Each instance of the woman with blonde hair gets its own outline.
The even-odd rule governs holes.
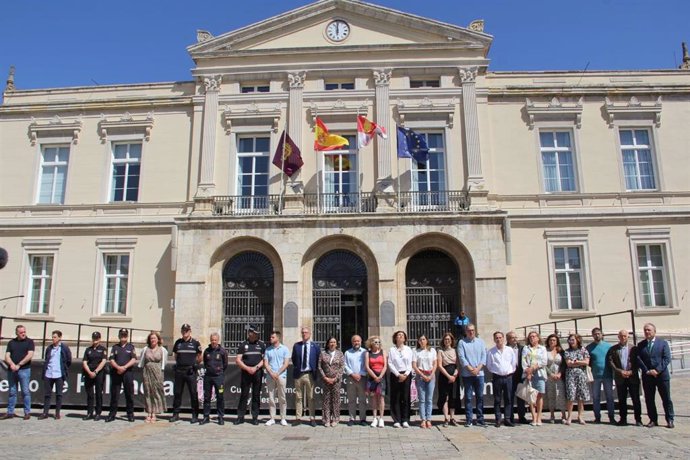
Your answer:
[[[538,391],[536,403],[529,405],[532,418],[531,426],[542,426],[543,397],[546,391],[546,375],[547,355],[546,348],[542,345],[540,335],[535,331],[528,333],[527,343],[523,348],[522,354],[523,378],[527,380],[532,387]]]
[[[384,423],[383,417],[385,406],[386,383],[385,376],[387,365],[387,359],[382,347],[382,343],[379,336],[371,336],[367,342],[367,352],[365,356],[365,368],[367,372],[367,377],[366,392],[372,405],[373,420],[370,427],[375,427],[384,428]]]
[[[165,398],[163,373],[166,364],[168,352],[163,346],[163,342],[159,333],[155,331],[151,331],[147,338],[147,347],[142,351],[139,366],[142,370],[143,378],[145,409],[147,413],[146,422],[151,423],[156,422],[156,414],[164,413],[166,410],[166,402]]]

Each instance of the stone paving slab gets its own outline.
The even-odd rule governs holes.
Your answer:
[[[3,458],[24,457],[56,459],[79,459],[140,458],[151,455],[168,460],[193,457],[212,456],[217,458],[344,459],[402,459],[457,458],[470,455],[476,458],[505,459],[578,459],[607,458],[643,459],[647,458],[690,459],[690,375],[673,377],[672,392],[676,413],[676,429],[672,430],[662,427],[650,429],[632,426],[620,427],[607,424],[565,425],[547,423],[540,427],[523,426],[494,428],[492,415],[487,416],[488,427],[441,427],[425,430],[415,427],[408,429],[393,429],[387,419],[387,428],[348,427],[343,423],[334,428],[302,426],[297,427],[232,425],[233,416],[228,417],[224,427],[214,423],[203,426],[192,425],[186,420],[170,424],[165,419],[153,424],[144,424],[140,413],[135,423],[118,420],[112,423],[82,421],[83,412],[67,411],[62,420],[14,419],[0,422],[0,438],[3,442]],[[588,412],[585,419],[592,419],[592,414]]]

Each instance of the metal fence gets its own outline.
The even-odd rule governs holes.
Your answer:
[[[319,214],[351,214],[375,212],[377,203],[374,193],[354,192],[348,193],[334,193],[304,194],[304,213],[308,215]]]
[[[280,195],[261,195],[259,196],[213,196],[213,215],[220,216],[243,216],[266,215],[276,215],[281,214],[281,204]]]
[[[581,335],[588,335],[593,327],[599,327],[604,333],[605,329],[605,319],[613,317],[628,317],[630,326],[629,331],[632,336],[633,343],[637,344],[634,310],[626,310],[617,312],[567,319],[546,322],[516,327],[517,332],[522,330],[524,338],[531,331],[535,330],[541,335],[555,333],[561,338],[571,332]],[[581,333],[585,330],[585,334]]]
[[[469,197],[465,192],[459,191],[402,191],[398,193],[398,210],[401,212],[441,212],[445,211],[452,212],[457,212],[468,211],[470,207],[470,201]]]

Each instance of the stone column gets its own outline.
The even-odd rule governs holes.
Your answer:
[[[375,86],[375,92],[376,106],[375,119],[377,124],[385,129],[389,135],[389,139],[383,139],[377,136],[376,140],[377,152],[377,188],[380,192],[393,193],[391,171],[390,137],[392,136],[390,128],[391,111],[390,108],[390,81],[392,73],[392,69],[378,69],[373,71]]]
[[[303,159],[307,155],[301,142],[303,114],[303,93],[306,76],[306,71],[296,71],[287,73],[289,88],[288,123],[287,131],[293,141],[301,151]],[[296,180],[294,175],[288,182],[286,186],[285,210],[289,215],[293,211],[300,211],[301,205],[293,195],[301,195],[303,191],[303,180]],[[295,177],[301,178],[301,169]],[[292,194],[293,199],[289,198]]]
[[[198,198],[203,201],[213,195],[215,188],[214,170],[216,141],[216,131],[218,123],[218,108],[219,94],[221,83],[221,75],[210,76],[204,77],[203,81],[205,93],[204,105],[202,139],[200,174],[200,181],[198,185],[195,200]]]
[[[482,170],[476,94],[476,80],[478,69],[475,65],[474,67],[459,67],[459,74],[462,86],[463,117],[465,138],[465,151],[467,156],[468,172],[467,184],[472,200],[472,205],[483,205],[486,201],[485,181]]]

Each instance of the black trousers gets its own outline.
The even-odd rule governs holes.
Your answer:
[[[224,375],[212,376],[205,375],[203,381],[204,396],[203,407],[203,413],[205,418],[210,417],[212,388],[215,388],[216,404],[217,414],[219,418],[223,418],[224,414]]]
[[[639,382],[637,381],[633,381],[629,378],[616,381],[616,388],[618,399],[620,419],[625,422],[627,418],[628,407],[627,402],[628,395],[630,396],[633,406],[634,417],[636,422],[641,422],[641,406]]]
[[[191,366],[187,367],[176,367],[174,375],[174,389],[173,414],[179,414],[181,409],[182,397],[185,385],[188,387],[192,412],[192,417],[197,417],[199,412],[199,406],[197,386],[197,377],[195,369]]]
[[[647,412],[651,422],[658,422],[658,414],[656,406],[655,397],[657,389],[661,398],[665,414],[665,418],[667,422],[674,420],[674,410],[670,395],[670,380],[662,380],[651,376],[643,375],[642,377],[643,389],[645,397]]]
[[[46,415],[49,411],[50,406],[50,402],[52,397],[53,386],[55,386],[55,391],[56,395],[55,400],[55,408],[56,414],[60,413],[62,402],[62,395],[64,380],[61,376],[60,378],[44,378],[44,412]]]
[[[513,417],[512,404],[513,406],[513,374],[502,376],[494,374],[492,379],[492,383],[494,395],[494,406],[495,418],[498,423],[501,419],[501,402],[503,402],[504,408],[504,420],[511,420]]]
[[[450,383],[443,373],[439,372],[438,377],[438,391],[437,406],[442,412],[443,406],[447,401],[448,405],[448,410],[453,409],[457,411],[461,411],[461,399],[459,395],[459,387],[460,375],[456,378],[455,382]],[[451,375],[456,371],[456,365],[448,365],[443,368]]]
[[[394,423],[398,423],[409,422],[410,418],[410,391],[412,379],[410,374],[402,383],[395,375],[390,373],[389,387],[390,389],[390,410]]]
[[[521,420],[525,419],[526,409],[525,405],[525,401],[515,396],[518,384],[522,381],[522,376],[516,372],[513,374],[512,391],[512,399],[515,401],[517,410],[518,418]],[[514,423],[514,413],[511,413],[510,421]]]
[[[117,374],[117,372],[111,373],[110,378],[111,378],[110,385],[110,415],[113,416],[117,413],[120,391],[123,386],[126,403],[126,412],[128,416],[133,414],[134,410],[133,397],[134,388],[132,371],[127,371],[123,374]]]
[[[100,415],[102,410],[103,402],[103,395],[105,376],[105,371],[100,371],[95,378],[91,378],[87,375],[84,375],[84,385],[87,398],[87,413],[90,414]],[[94,408],[94,395],[95,397],[95,411]]]
[[[247,402],[249,398],[249,393],[251,389],[251,413],[253,419],[258,419],[260,406],[260,398],[263,375],[263,369],[259,369],[256,373],[252,375],[244,371],[241,372],[241,393],[238,405],[238,419],[243,419],[245,415],[247,407]]]

